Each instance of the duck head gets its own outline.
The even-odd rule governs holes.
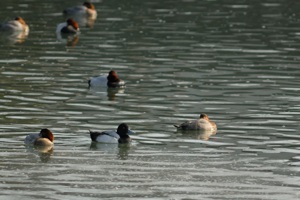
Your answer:
[[[119,82],[120,80],[116,72],[112,70],[109,72],[109,74],[107,78],[108,82]]]
[[[15,20],[20,22],[21,24],[26,25],[26,23],[22,17],[17,16],[15,19]]]
[[[117,131],[118,135],[120,135],[120,137],[128,135],[128,132],[129,128],[127,124],[125,123],[123,123],[118,126]]]
[[[208,121],[210,121],[207,114],[202,113],[200,116],[200,119],[204,119]]]
[[[67,25],[72,27],[77,31],[79,31],[79,25],[78,24],[74,19],[70,18],[68,19],[67,20]]]
[[[84,6],[88,8],[89,9],[95,10],[95,8],[93,4],[89,2],[84,2],[83,5]]]
[[[129,128],[127,124],[123,123],[118,126],[117,133],[120,137],[118,141],[119,144],[127,144],[131,142],[131,139],[128,134]]]
[[[54,141],[54,137],[52,132],[48,129],[41,129],[40,134],[39,134],[41,138],[48,138],[52,143]]]

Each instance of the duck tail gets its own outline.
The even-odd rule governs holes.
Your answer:
[[[178,125],[172,125],[175,126],[173,127],[180,128],[180,126]]]
[[[67,8],[63,10],[63,14],[66,14],[64,15],[68,14],[68,9]]]
[[[102,134],[98,132],[94,132],[90,130],[89,131],[91,140],[93,141],[97,141],[97,137]]]

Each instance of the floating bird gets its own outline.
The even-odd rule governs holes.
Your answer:
[[[173,125],[179,130],[199,130],[212,131],[216,131],[217,129],[217,127],[215,123],[216,122],[210,121],[207,114],[201,114],[199,119],[188,121],[185,122],[179,125]]]
[[[66,20],[68,21],[58,24],[56,31],[56,33],[74,34],[75,34],[80,32],[79,26],[78,24],[74,19],[70,18],[68,19]]]
[[[52,132],[48,129],[41,129],[40,133],[36,134],[31,134],[27,136],[26,137],[24,142],[28,145],[41,146],[52,146],[54,141],[54,137]]]
[[[105,143],[120,143],[118,144],[130,143],[131,141],[131,139],[128,134],[132,132],[131,130],[130,132],[128,125],[124,123],[123,123],[118,126],[117,131],[113,130],[111,130],[100,132],[96,132],[90,131],[90,136],[92,141],[96,142]]]
[[[63,13],[67,15],[78,16],[84,16],[95,19],[97,16],[97,12],[94,5],[92,3],[88,2],[84,2],[83,5],[73,6],[74,7],[69,7],[63,10]]]
[[[108,75],[108,76],[103,75],[91,78],[88,82],[89,86],[92,87],[98,87],[96,86],[105,87],[121,87],[125,86],[125,82],[119,78],[116,72],[112,70],[111,70]]]
[[[0,31],[11,32],[24,32],[27,36],[29,32],[29,27],[26,23],[23,18],[18,16],[13,20],[8,21],[0,24]]]

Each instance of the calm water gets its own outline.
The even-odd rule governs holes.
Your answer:
[[[147,1],[94,1],[99,16],[92,27],[81,26],[81,33],[78,38],[58,39],[55,33],[56,25],[64,21],[61,11],[67,6],[78,5],[78,1],[38,0],[1,1],[0,20],[4,21],[21,15],[30,26],[29,36],[18,42],[2,36],[0,46],[0,97],[0,152],[0,199],[157,199],[300,199],[300,139],[299,130],[300,106],[299,102],[300,74],[299,70],[300,52],[300,6],[298,2],[285,0],[221,1],[172,0],[166,1],[151,0]],[[91,144],[87,130],[115,129],[121,122],[127,122],[136,133],[133,137],[134,141],[130,146]],[[218,126],[218,132],[214,135],[185,134],[177,133],[173,124],[198,117],[200,113],[207,113]],[[55,133],[55,146],[53,150],[45,153],[23,146],[24,136],[30,133],[36,133],[42,128],[49,128]],[[113,68],[127,83],[127,88],[118,90],[99,89],[90,91],[87,84],[88,78],[100,74],[105,74]]]

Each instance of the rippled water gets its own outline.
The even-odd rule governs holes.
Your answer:
[[[29,36],[21,41],[2,36],[0,46],[1,101],[0,148],[0,179],[1,199],[142,199],[300,199],[300,146],[299,123],[300,110],[299,97],[299,53],[300,49],[299,2],[277,0],[251,1],[172,1],[94,1],[99,16],[92,27],[81,26],[81,34],[74,38],[57,38],[55,33],[56,25],[66,19],[60,12],[67,6],[77,5],[79,1],[25,1],[18,0],[1,2],[0,20],[5,21],[20,14],[30,26]],[[135,132],[133,144],[127,146],[91,144],[87,130],[102,130],[115,128],[122,122],[127,122]],[[178,133],[172,125],[190,119],[196,119],[200,113],[207,113],[218,126],[218,134]],[[55,133],[55,148],[47,153],[23,146],[23,140],[28,133],[35,133],[46,126]],[[128,83],[125,89],[88,89],[87,79],[99,74],[105,74],[113,68]]]

